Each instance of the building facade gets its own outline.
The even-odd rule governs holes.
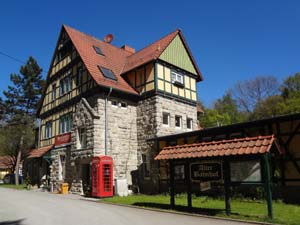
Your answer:
[[[69,183],[70,191],[76,193],[82,193],[89,190],[90,182],[90,164],[93,156],[109,155],[113,158],[114,166],[114,179],[126,180],[129,187],[145,192],[157,191],[158,167],[153,160],[157,150],[157,142],[147,140],[160,136],[190,131],[198,129],[197,118],[197,87],[196,83],[202,80],[202,76],[192,56],[181,31],[177,30],[137,52],[132,48],[126,45],[118,47],[111,44],[111,38],[110,34],[102,41],[67,26],[63,26],[61,30],[51,63],[47,79],[47,83],[38,112],[38,116],[41,120],[39,148],[51,147],[47,154],[51,154],[50,181],[56,190],[63,181]]]

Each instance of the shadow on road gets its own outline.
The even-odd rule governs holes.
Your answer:
[[[220,213],[222,213],[225,211],[220,209],[201,208],[194,208],[190,209],[186,206],[175,206],[174,210],[182,212],[190,212],[205,215],[214,216]],[[171,209],[169,204],[154,203],[144,202],[133,203],[137,206],[148,207],[152,208],[165,209],[169,210]]]
[[[22,225],[23,224],[23,220],[25,219],[19,219],[21,220],[9,221],[0,222],[0,225]]]

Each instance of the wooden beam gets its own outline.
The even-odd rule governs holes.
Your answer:
[[[170,188],[169,186],[170,192],[170,203],[171,209],[174,209],[175,207],[175,187],[174,170],[174,165],[173,160],[171,160],[169,161],[170,171]]]
[[[187,186],[187,200],[188,210],[191,211],[192,209],[192,186],[190,172],[190,163],[188,162],[186,162],[185,167],[186,180]]]
[[[269,153],[265,153],[263,156],[264,160],[264,176],[265,190],[267,203],[268,209],[268,217],[271,219],[273,219],[273,215],[272,198],[271,183],[270,166],[270,157]]]
[[[230,165],[228,159],[225,159],[224,162],[223,172],[224,174],[224,184],[225,198],[225,202],[226,214],[228,217],[231,213],[230,193]]]

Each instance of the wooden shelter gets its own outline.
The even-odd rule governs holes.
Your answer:
[[[226,212],[229,216],[231,210],[230,203],[230,187],[236,183],[250,185],[261,185],[265,187],[266,197],[268,204],[268,214],[271,219],[273,215],[272,211],[271,174],[270,164],[271,150],[276,149],[278,154],[285,154],[273,135],[270,136],[264,136],[207,142],[166,147],[155,157],[155,160],[168,160],[170,168],[170,202],[172,209],[175,204],[174,192],[175,188],[175,165],[182,165],[184,168],[183,176],[187,184],[187,196],[188,207],[192,208],[192,190],[191,186],[192,182],[200,182],[200,185],[206,182],[209,186],[209,181],[218,181],[224,185],[225,192]],[[272,153],[277,154],[273,150]]]

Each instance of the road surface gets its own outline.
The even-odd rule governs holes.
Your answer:
[[[62,195],[38,192],[34,191],[23,191],[4,188],[0,188],[0,225],[170,225],[174,224],[179,225],[211,225],[215,224],[222,225],[227,225],[231,224],[235,225],[244,224],[242,223],[198,217],[159,212],[100,203],[84,200],[80,196],[72,195]]]

